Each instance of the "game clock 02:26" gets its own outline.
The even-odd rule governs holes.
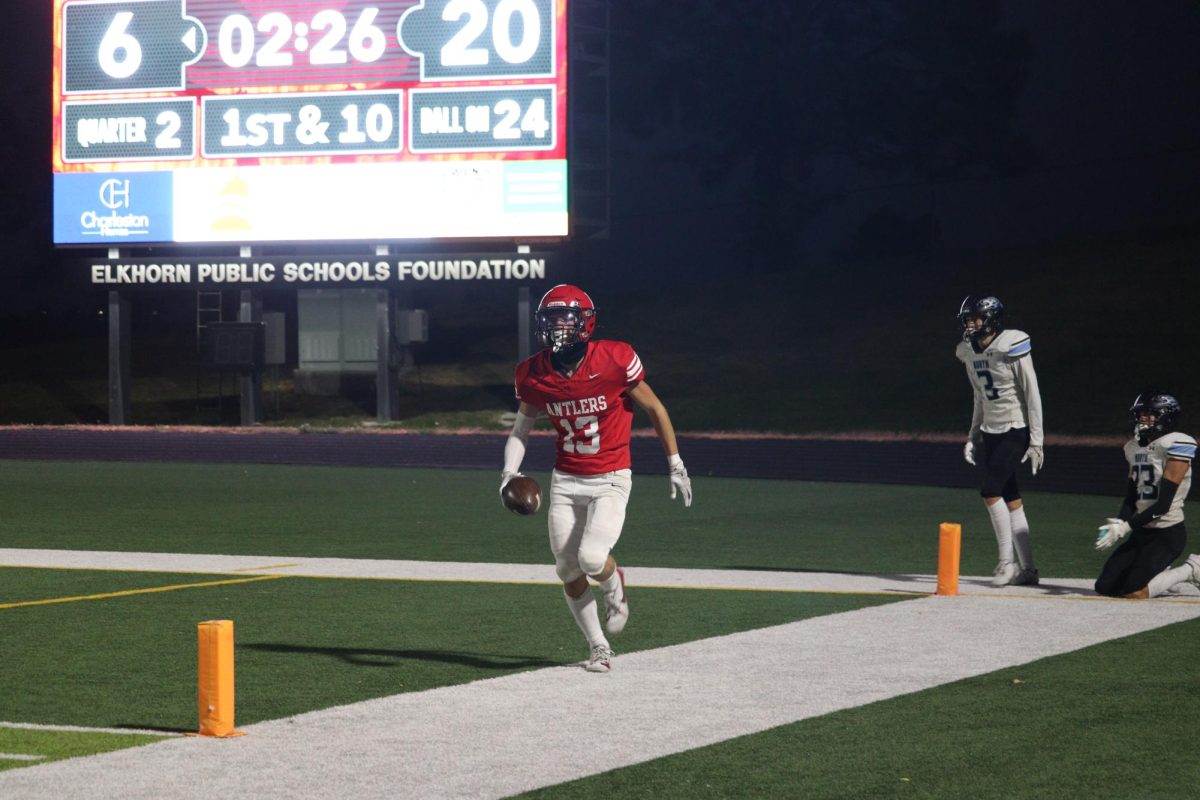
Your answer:
[[[236,74],[238,85],[322,84],[343,79],[414,79],[433,81],[485,80],[553,77],[555,73],[555,33],[553,0],[424,0],[416,5],[349,0],[336,7],[321,8],[299,1],[252,13],[250,7],[231,13],[205,7],[190,13],[184,0],[113,0],[109,2],[67,2],[63,8],[63,70],[65,94],[137,92],[213,88]],[[406,75],[415,60],[419,74]]]

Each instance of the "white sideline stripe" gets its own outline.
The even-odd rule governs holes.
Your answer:
[[[616,657],[612,674],[596,676],[578,668],[550,668],[440,689],[381,698],[243,727],[246,737],[224,740],[184,737],[135,748],[0,773],[0,796],[7,798],[133,798],[187,800],[225,796],[284,798],[327,796],[392,799],[402,786],[404,795],[423,798],[500,797],[558,783],[1010,667],[1200,616],[1200,605],[1169,603],[1061,603],[1049,598],[930,597],[822,617]],[[610,709],[621,735],[603,737],[580,723],[593,709]],[[580,731],[587,729],[585,749],[580,751]]]
[[[12,722],[0,721],[0,728],[71,732],[166,736],[174,736],[183,735],[170,731],[165,731],[146,729],[98,727]]]
[[[0,567],[14,567],[262,575],[289,575],[310,577],[506,583],[559,584],[553,565],[295,557],[283,556],[190,554],[0,548]],[[852,593],[896,593],[908,595],[932,595],[936,589],[936,575],[864,575],[810,572],[652,568],[625,565],[629,587],[656,587]],[[959,591],[962,595],[1095,598],[1090,579],[1044,578],[1040,586],[992,588],[989,576],[960,576]]]
[[[0,760],[31,761],[38,761],[43,759],[46,757],[41,755],[19,754],[0,753]]]

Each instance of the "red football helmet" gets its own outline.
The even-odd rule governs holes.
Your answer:
[[[580,288],[566,283],[552,288],[542,297],[535,315],[537,336],[542,346],[551,348],[555,353],[586,342],[593,336],[596,324],[596,313],[591,298]]]

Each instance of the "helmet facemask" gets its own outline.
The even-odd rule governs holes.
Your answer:
[[[585,344],[588,337],[585,317],[593,312],[589,309],[583,309],[573,306],[558,306],[539,310],[536,315],[536,331],[538,339],[542,346],[551,348],[552,352],[567,358]]]
[[[1134,413],[1134,435],[1141,446],[1145,446],[1149,441],[1158,438],[1160,429],[1157,415],[1153,415],[1151,423],[1142,421],[1143,414]]]
[[[995,333],[995,326],[987,316],[969,313],[960,315],[960,323],[962,330],[962,337],[964,341],[976,343]],[[972,321],[979,323],[974,327],[969,326]]]
[[[1181,410],[1178,402],[1172,396],[1155,393],[1144,393],[1137,398],[1130,410],[1134,425],[1134,435],[1141,446],[1145,446],[1150,442],[1174,430]],[[1143,421],[1143,417],[1152,417],[1152,421]]]
[[[1003,330],[1002,318],[1003,314],[1003,306],[997,298],[968,296],[962,303],[958,316],[963,340],[978,345],[982,341],[998,334]],[[969,324],[973,321],[977,321],[977,325],[973,327]]]
[[[552,288],[543,296],[535,314],[536,334],[541,347],[550,348],[552,357],[558,367],[578,363],[583,357],[596,325],[596,312],[590,297],[580,288],[567,284],[561,284]]]

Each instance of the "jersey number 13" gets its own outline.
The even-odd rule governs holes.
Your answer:
[[[599,425],[597,416],[583,416],[575,419],[572,427],[572,421],[566,418],[561,418],[557,420],[565,432],[565,436],[562,442],[563,451],[567,453],[575,453],[586,455],[598,453],[600,448]]]

